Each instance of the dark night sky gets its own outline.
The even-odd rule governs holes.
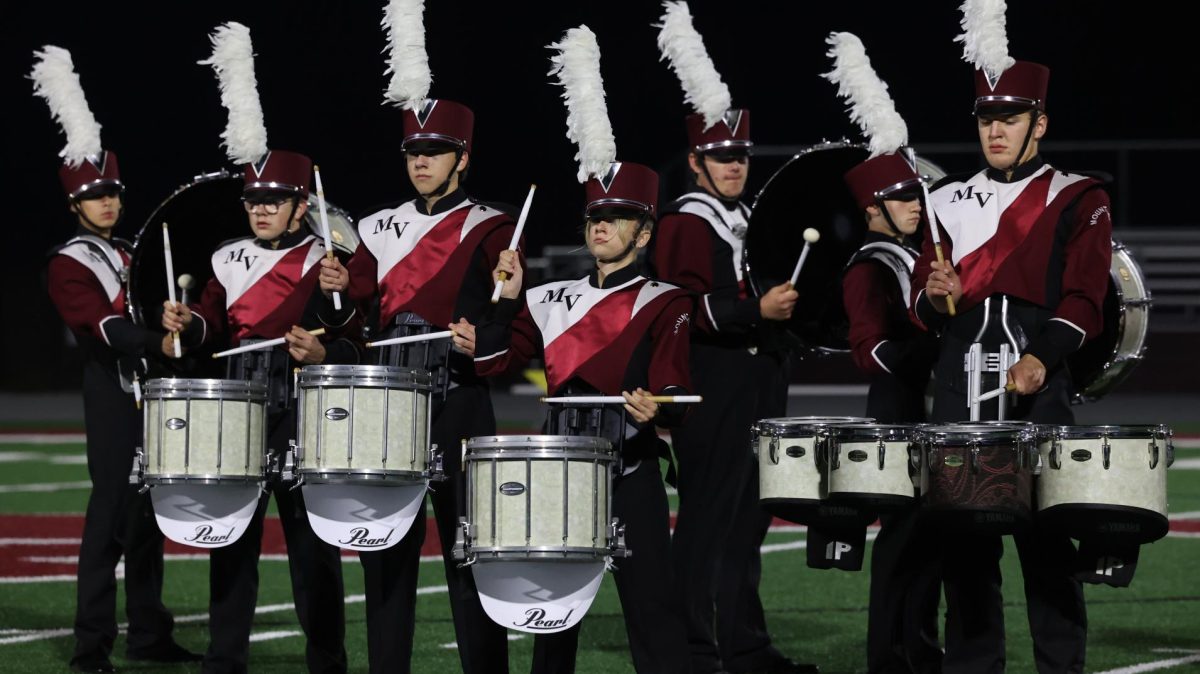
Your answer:
[[[38,280],[43,251],[68,236],[71,226],[56,176],[63,139],[25,77],[37,47],[51,43],[71,50],[106,147],[118,153],[129,193],[121,235],[132,238],[155,206],[192,175],[228,166],[218,140],[226,120],[211,69],[195,63],[209,54],[207,34],[218,23],[232,19],[250,26],[257,54],[256,69],[271,147],[305,152],[320,163],[328,197],[350,211],[410,194],[398,149],[400,112],[380,104],[385,84],[381,2],[242,1],[238,2],[84,3],[9,3],[3,38],[4,177],[10,213],[8,233],[20,242],[0,298],[5,317],[28,316],[38,328],[5,331],[3,388],[54,387],[54,377],[71,377],[70,368],[36,368],[36,360],[62,360],[60,327]],[[427,1],[425,20],[434,97],[459,100],[476,110],[475,151],[468,188],[481,198],[518,204],[532,181],[540,187],[527,229],[531,247],[572,240],[582,199],[558,88],[549,84],[547,46],[567,28],[586,22],[598,35],[609,105],[620,158],[669,169],[666,192],[678,192],[685,106],[676,78],[659,59],[652,26],[662,9],[656,1],[518,3]],[[913,144],[973,141],[971,70],[959,57],[957,2],[742,2],[691,2],[692,14],[737,106],[753,110],[753,136],[758,144],[810,144],[825,138],[858,137],[831,85],[817,76],[830,68],[823,37],[833,29],[858,33],[908,123]],[[1183,46],[1194,40],[1173,3],[1017,0],[1008,3],[1010,50],[1014,56],[1051,66],[1050,140],[1109,142],[1129,139],[1196,140],[1194,62]],[[1154,196],[1184,189],[1183,178],[1170,179],[1167,169],[1195,152],[1133,155],[1136,224],[1185,224],[1188,213]],[[1046,150],[1062,166],[1116,170],[1111,154],[1054,155],[1052,142]],[[974,168],[974,157],[934,158],[953,170]],[[768,161],[751,178],[752,191],[770,176]]]

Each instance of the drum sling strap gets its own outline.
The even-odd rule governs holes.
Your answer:
[[[442,339],[387,346],[380,349],[379,364],[397,367],[413,368],[430,372],[433,376],[433,395],[444,401],[449,390],[458,386],[458,382],[452,380],[450,366],[451,351],[453,343],[451,339]],[[412,312],[402,312],[395,317],[393,327],[385,332],[379,339],[426,334],[441,330]]]
[[[570,405],[553,405],[549,408],[544,426],[546,433],[552,435],[589,436],[607,438],[616,450],[617,460],[614,476],[619,477],[625,475],[636,469],[642,460],[663,458],[668,462],[664,481],[674,488],[677,484],[677,473],[668,445],[660,439],[653,430],[637,429],[632,424],[624,407],[596,404],[574,404]],[[597,395],[594,390],[568,386],[560,394],[567,395]]]

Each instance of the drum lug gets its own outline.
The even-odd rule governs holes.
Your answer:
[[[475,555],[467,553],[467,545],[471,537],[470,532],[470,524],[466,521],[465,517],[460,517],[459,520],[454,543],[452,547],[452,559],[460,562],[456,567],[461,568],[468,567],[476,563],[477,559]]]
[[[441,482],[446,479],[444,471],[444,453],[435,442],[427,451],[427,465],[426,476],[429,480]]]
[[[611,521],[609,526],[610,532],[610,540],[613,542],[610,548],[612,558],[627,558],[632,556],[632,551],[628,550],[626,546],[625,535],[625,525],[620,523],[618,518],[614,517]]]
[[[930,472],[937,472],[941,469],[939,452],[936,446],[930,445],[927,454],[928,468]]]
[[[772,435],[769,442],[768,451],[769,460],[772,465],[777,465],[779,462],[778,450],[779,444],[779,435]]]
[[[978,474],[980,472],[979,455],[979,448],[977,444],[971,442],[969,449],[971,469],[972,473]]]
[[[1058,438],[1056,437],[1052,440],[1051,449],[1049,453],[1049,463],[1051,468],[1056,470],[1061,468],[1061,462],[1060,458],[1061,446]]]
[[[1156,439],[1152,438],[1148,444],[1149,464],[1149,468],[1152,470],[1156,468],[1159,462],[1159,450]]]
[[[142,449],[143,448],[137,447],[133,459],[132,467],[129,479],[129,484],[140,487],[138,493],[144,493],[149,490],[150,486],[144,483],[144,476],[146,456]]]
[[[878,468],[881,472],[885,467],[885,458],[886,444],[881,438],[878,442],[877,451],[878,449]]]
[[[827,437],[823,443],[829,465],[832,470],[836,470],[840,468],[840,446],[828,441]]]
[[[1172,435],[1168,432],[1165,438],[1166,448],[1165,455],[1166,453],[1166,466],[1170,468],[1173,464],[1175,459],[1175,455]]]
[[[1108,436],[1104,434],[1102,441],[1102,451],[1103,469],[1108,470],[1110,466],[1111,449],[1108,440]]]

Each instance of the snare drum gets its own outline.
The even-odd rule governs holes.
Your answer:
[[[460,524],[462,554],[468,562],[536,559],[591,562],[625,552],[616,521],[612,518],[611,493],[616,455],[607,439],[593,437],[540,435],[474,437],[465,443],[464,468],[467,487],[465,520]]]
[[[759,496],[762,507],[771,514],[797,523],[810,524],[816,520],[829,521],[845,519],[857,522],[863,515],[855,508],[824,502],[828,495],[826,465],[827,438],[831,427],[844,424],[869,423],[870,419],[855,417],[784,417],[759,420],[752,428],[752,447],[758,459],[759,475]]]
[[[422,483],[431,477],[432,451],[430,444],[432,376],[426,371],[374,365],[318,365],[302,368],[298,381],[297,473],[308,484],[377,482],[384,483]]]
[[[170,378],[149,380],[145,386],[144,446],[142,458],[144,482],[151,485],[184,483],[259,482],[263,480],[266,437],[265,409],[267,394],[266,384],[235,380]]]
[[[1033,427],[1023,422],[976,422],[921,427],[917,434],[922,448],[921,491],[923,515],[936,520],[945,530],[970,533],[1009,534],[1028,524],[1032,513],[1032,485],[1036,456],[1036,439]]]
[[[1080,540],[1103,538],[1138,544],[1155,541],[1166,535],[1169,525],[1167,514],[1166,470],[1173,462],[1174,454],[1171,428],[1161,425],[1136,426],[1064,426],[1042,427],[1043,437],[1040,442],[1041,470],[1038,480],[1038,525],[1050,527]]]
[[[859,506],[876,512],[900,509],[914,505],[917,493],[915,467],[920,464],[914,452],[910,457],[915,429],[910,425],[866,424],[849,424],[831,427],[828,454],[828,496],[830,501]]]

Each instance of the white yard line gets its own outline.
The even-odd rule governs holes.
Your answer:
[[[0,538],[0,547],[7,546],[33,546],[56,545],[78,545],[82,542],[80,538],[17,538]]]
[[[1195,663],[1200,663],[1200,652],[1196,651],[1185,651],[1193,654],[1183,657],[1153,661],[1094,673],[1095,674],[1137,674],[1173,668]]]
[[[91,487],[91,481],[78,481],[72,482],[37,483],[27,484],[0,485],[0,493],[54,492],[72,490],[86,489]]]
[[[278,630],[276,631],[271,631],[252,633],[249,638],[249,642],[259,642],[278,639],[298,636],[302,636],[303,632],[296,630]]]
[[[84,444],[87,436],[83,433],[0,433],[0,445],[7,444],[63,445],[76,444]]]

